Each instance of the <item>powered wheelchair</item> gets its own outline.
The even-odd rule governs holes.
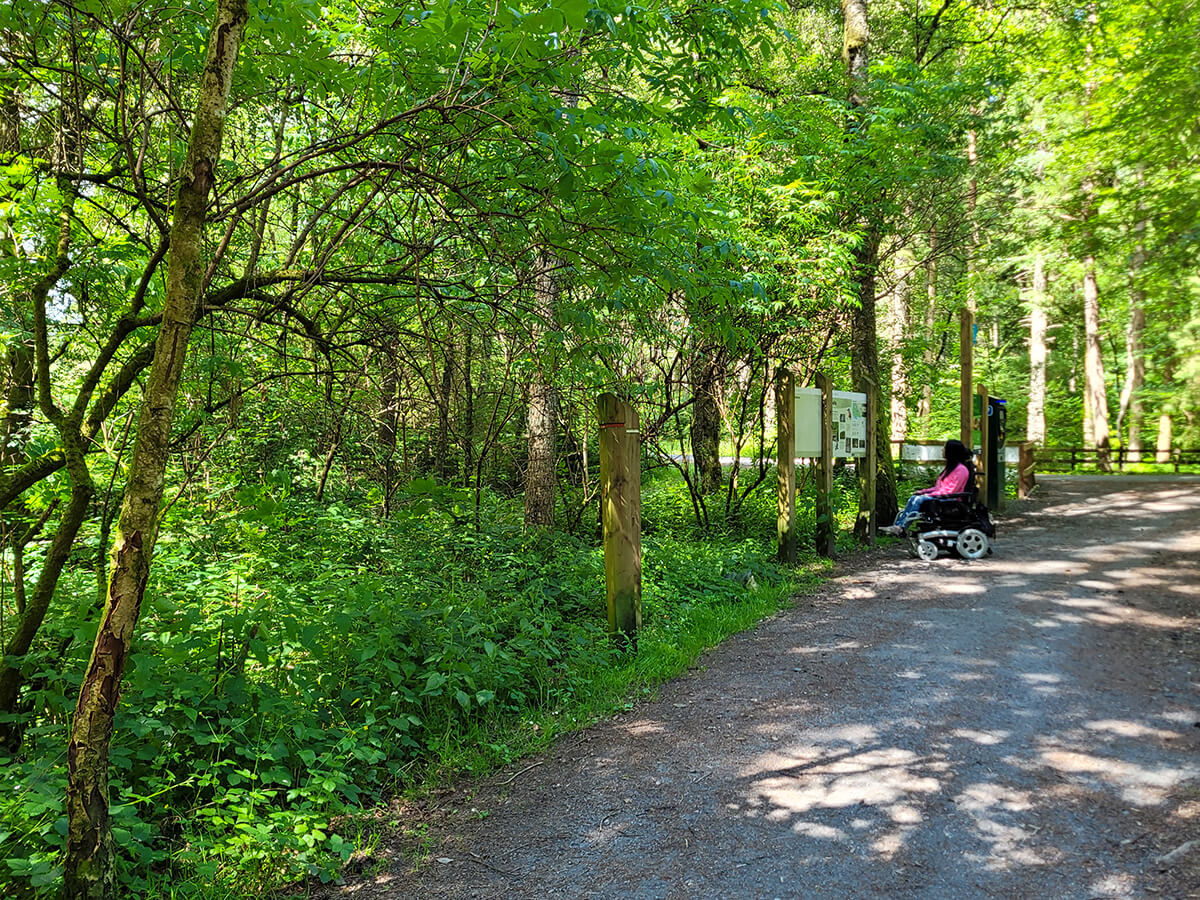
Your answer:
[[[992,553],[992,540],[997,532],[990,518],[988,508],[978,501],[978,489],[972,484],[973,489],[966,492],[929,498],[920,505],[920,517],[906,528],[904,534],[908,541],[910,555],[929,561],[937,559],[940,554],[955,552],[964,559],[979,559]]]

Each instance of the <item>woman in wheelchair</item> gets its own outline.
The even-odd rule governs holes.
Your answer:
[[[880,528],[880,533],[897,536],[903,535],[908,525],[921,518],[921,506],[929,499],[968,492],[974,483],[975,469],[972,461],[973,453],[959,440],[950,440],[945,444],[944,451],[945,467],[937,479],[933,487],[917,490],[899,513],[893,525]]]

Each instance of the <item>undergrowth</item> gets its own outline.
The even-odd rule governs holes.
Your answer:
[[[285,476],[227,489],[220,503],[177,504],[164,527],[117,719],[112,754],[112,808],[122,893],[127,896],[238,898],[286,888],[308,878],[333,879],[351,857],[369,856],[380,836],[358,814],[397,794],[423,790],[464,773],[481,773],[549,744],[555,737],[625,706],[690,665],[701,651],[779,608],[801,583],[815,578],[824,565],[811,557],[792,570],[773,563],[774,495],[765,488],[753,495],[737,520],[697,530],[683,484],[661,472],[645,479],[643,628],[636,653],[618,651],[605,634],[603,557],[595,533],[524,532],[516,505],[488,496],[481,529],[473,525],[473,496],[429,482],[412,483],[386,521],[344,503],[319,504],[293,493]],[[83,603],[76,619],[62,618],[41,651],[24,660],[32,690],[21,757],[0,765],[0,872],[15,896],[50,896],[58,890],[65,823],[65,730],[93,627]],[[843,530],[849,525],[853,488],[846,484],[837,493]],[[812,498],[799,498],[801,534],[812,534]],[[81,578],[63,583],[85,592]]]

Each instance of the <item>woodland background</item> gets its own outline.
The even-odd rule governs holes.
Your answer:
[[[12,1],[0,7],[0,317],[4,403],[0,424],[0,881],[14,894],[80,896],[250,896],[368,861],[382,834],[406,825],[365,813],[391,796],[504,762],[626,702],[687,665],[698,650],[773,609],[820,566],[774,564],[773,371],[784,364],[804,383],[823,370],[842,387],[877,390],[890,425],[881,433],[878,514],[890,520],[899,493],[890,440],[958,436],[958,313],[975,312],[975,378],[1009,401],[1009,439],[1147,452],[1200,445],[1200,22],[1194,0],[998,3],[933,0],[825,3],[428,0],[420,3]],[[636,400],[643,420],[646,632],[635,655],[606,640],[597,517],[595,397],[605,390]],[[97,664],[116,616],[132,531],[119,517],[155,492],[137,600],[116,632],[118,704],[110,744],[78,732]],[[857,490],[851,468],[839,478],[843,525],[855,521]],[[812,496],[801,492],[801,529],[813,530]],[[171,361],[153,342],[180,326]],[[112,856],[81,856],[91,834]],[[148,424],[165,415],[155,455]],[[178,388],[154,379],[175,364]],[[753,460],[723,470],[721,454]]]

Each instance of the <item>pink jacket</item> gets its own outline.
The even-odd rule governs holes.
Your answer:
[[[932,488],[920,490],[915,493],[931,496],[940,496],[964,492],[970,477],[969,471],[964,465],[959,464],[947,474],[940,475]]]

